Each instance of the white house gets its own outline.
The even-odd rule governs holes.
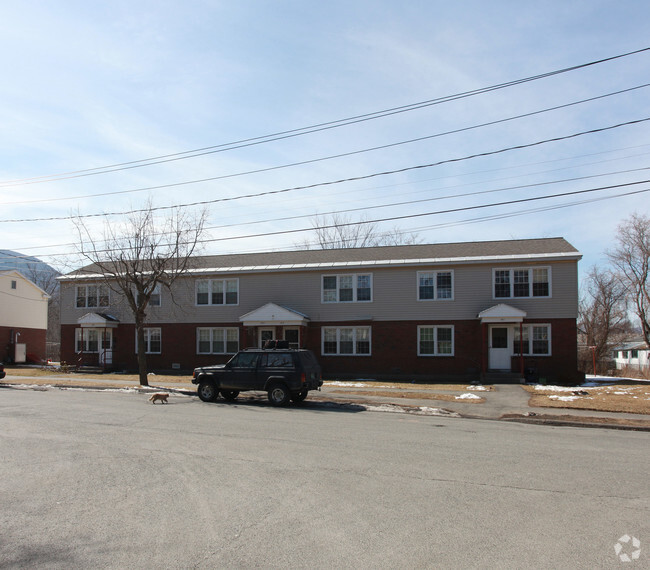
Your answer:
[[[0,360],[7,362],[41,361],[46,357],[46,336],[48,317],[48,305],[49,295],[18,271],[14,270],[0,271]]]
[[[615,361],[617,370],[621,370],[627,368],[631,368],[641,370],[646,370],[650,369],[650,348],[642,341],[631,341],[620,345],[613,350],[613,357]]]

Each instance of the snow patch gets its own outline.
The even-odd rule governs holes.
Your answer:
[[[463,394],[458,396],[455,396],[455,399],[459,400],[468,399],[481,399],[479,395],[468,393]]]
[[[382,404],[380,405],[364,405],[363,407],[368,411],[396,413],[430,416],[461,417],[458,413],[439,408],[434,408],[422,406],[420,407],[414,408],[398,406],[393,404]]]

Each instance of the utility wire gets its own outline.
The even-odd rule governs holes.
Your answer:
[[[388,109],[351,117],[299,128],[207,147],[127,162],[86,169],[69,171],[56,174],[0,182],[0,186],[36,183],[108,173],[123,170],[137,168],[225,151],[274,141],[339,127],[423,108],[473,96],[581,69],[637,54],[650,51],[650,47],[649,47],[601,59],[499,84]]]
[[[26,201],[0,203],[0,205],[14,205],[85,199],[106,196],[127,194],[171,188],[187,185],[203,183],[272,171],[357,155],[414,143],[482,128],[533,116],[614,96],[640,89],[650,87],[650,82],[629,88],[535,111],[474,125],[416,138],[359,150],[302,161],[236,173],[194,180],[126,190],[107,192],[69,197],[41,199]]]
[[[555,205],[487,216],[426,226],[409,230],[403,230],[404,233],[415,231],[436,229],[503,219],[527,214],[553,210],[607,200],[620,198],[650,192],[650,188],[637,190],[562,204]],[[306,232],[322,229],[332,229],[338,225],[321,226],[274,232],[262,233],[203,240],[199,244],[272,236],[283,234],[290,234]],[[468,207],[400,217],[401,218],[445,214],[505,205],[536,200],[548,199],[559,196],[563,196],[576,193],[572,192],[549,196],[544,196],[526,199]],[[356,222],[344,225],[358,225],[393,220],[398,218],[388,218],[381,220],[368,220],[361,222]],[[54,253],[44,256],[49,258],[64,257],[69,257],[71,253]],[[620,185],[579,191],[579,193],[592,192],[625,185]],[[95,253],[110,253],[112,249],[98,249]],[[246,253],[260,252],[265,250],[246,251]],[[292,250],[297,248],[293,246]]]
[[[587,194],[595,192],[610,190],[643,184],[650,184],[650,179],[628,183],[604,186],[600,187],[540,196],[517,199],[478,205],[462,207],[411,214],[366,220],[359,222],[347,222],[330,224],[313,227],[306,227],[287,230],[280,230],[272,232],[265,232],[235,236],[231,236],[199,240],[196,244],[203,244],[237,240],[295,234],[319,230],[367,224],[379,223],[456,213],[510,205],[526,203],[570,196]],[[611,197],[619,197],[635,195],[650,192],[650,187],[623,193]],[[109,249],[96,249],[94,253],[108,253],[115,250]],[[160,244],[164,247],[172,244]],[[558,204],[558,208],[565,207]],[[55,257],[56,253],[49,256]]]
[[[426,164],[419,165],[354,177],[265,192],[196,202],[183,204],[117,212],[109,212],[71,216],[55,216],[40,218],[6,219],[0,221],[0,223],[17,223],[67,220],[114,216],[151,211],[156,211],[199,206],[203,206],[211,204],[278,194],[299,190],[303,190],[355,181],[439,166],[439,165],[464,161],[476,158],[494,155],[574,138],[650,121],[650,117],[644,118],[572,134],[504,148]]]
[[[641,168],[631,169],[570,178],[497,188],[494,189],[445,195],[413,200],[387,203],[383,204],[323,212],[318,215],[323,216],[341,214],[347,214],[360,211],[364,211],[430,202],[451,199],[456,199],[495,193],[564,183],[629,173],[650,170],[650,166]],[[307,218],[313,218],[315,214],[300,214],[297,215],[250,221],[206,227],[206,231],[217,229],[221,229],[261,224],[290,221]],[[76,243],[67,243],[65,244],[53,244],[45,246],[38,246],[33,249],[73,247]],[[166,234],[164,231],[154,235],[158,237]],[[28,258],[33,256],[22,255],[15,258]],[[362,221],[357,223],[366,223]]]

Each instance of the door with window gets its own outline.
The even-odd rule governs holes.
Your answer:
[[[270,340],[275,340],[275,327],[260,327],[258,330],[258,339],[260,348],[264,348],[265,343]]]
[[[510,371],[511,367],[512,343],[512,331],[510,327],[501,325],[492,325],[489,330],[489,369],[494,370],[506,370]]]

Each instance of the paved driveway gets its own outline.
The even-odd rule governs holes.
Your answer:
[[[264,404],[206,404],[193,397],[171,395],[169,405],[151,405],[145,395],[104,392],[0,390],[0,568],[252,568],[487,568],[589,568],[620,567],[614,545],[625,535],[640,539],[639,567],[649,564],[650,522],[648,433],[507,424],[499,422],[363,412],[344,412],[312,407],[277,409]],[[634,554],[632,538],[618,550]]]

